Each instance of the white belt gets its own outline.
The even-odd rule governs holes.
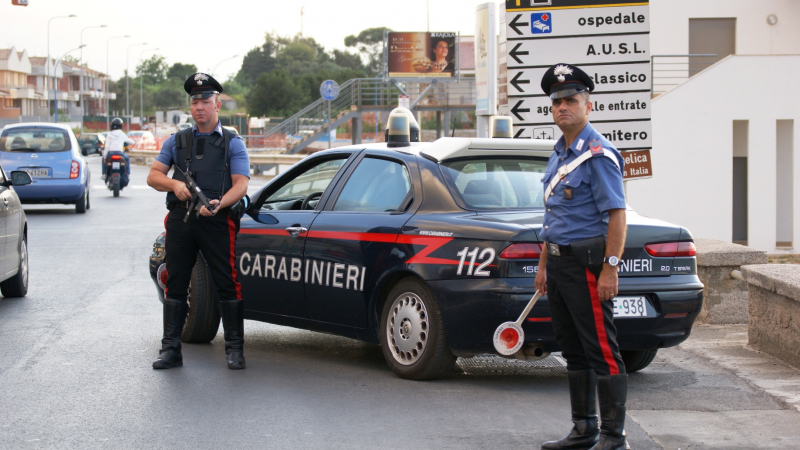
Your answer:
[[[546,202],[552,194],[555,187],[565,176],[575,170],[580,164],[594,156],[592,152],[587,150],[577,158],[569,163],[562,165],[554,175],[544,193],[544,202]],[[614,162],[619,170],[619,163],[613,153],[610,150],[603,148],[603,154]]]

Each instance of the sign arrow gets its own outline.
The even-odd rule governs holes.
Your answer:
[[[517,43],[515,47],[509,52],[509,56],[510,56],[516,60],[518,64],[523,64],[523,61],[519,58],[516,56],[518,55],[522,56],[527,55],[530,53],[527,51],[518,51],[518,50],[522,45],[522,43]]]
[[[524,92],[524,90],[518,85],[523,84],[530,84],[530,80],[521,80],[519,79],[522,74],[522,72],[518,72],[513,78],[510,82],[519,92]]]
[[[520,106],[523,102],[523,100],[519,100],[516,104],[511,110],[512,114],[513,114],[520,120],[524,120],[524,118],[518,113],[525,113],[530,112],[530,108],[519,108]]]
[[[522,16],[522,14],[518,14],[509,24],[508,26],[512,28],[519,35],[523,35],[523,32],[522,32],[517,28],[521,26],[526,26],[526,27],[530,24],[527,22],[517,22]]]
[[[521,134],[526,130],[523,128],[522,128],[518,130],[518,131],[514,136],[514,138],[520,138]]]

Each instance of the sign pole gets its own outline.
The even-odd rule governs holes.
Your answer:
[[[327,119],[328,125],[327,130],[328,144],[328,149],[332,148],[331,147],[331,102],[329,99],[327,102]]]

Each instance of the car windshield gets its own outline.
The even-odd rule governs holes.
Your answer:
[[[60,128],[46,127],[15,127],[4,130],[0,138],[0,151],[11,152],[53,152],[66,151],[71,149],[69,133],[65,130]]]
[[[97,140],[98,139],[97,135],[83,135],[79,137],[79,142],[83,143],[86,142],[93,142]]]
[[[504,159],[495,157],[444,162],[440,166],[452,193],[458,199],[469,209],[494,210],[543,207],[543,188],[542,179],[547,163],[547,159],[509,157]]]

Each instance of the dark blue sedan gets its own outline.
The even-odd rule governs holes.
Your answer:
[[[533,294],[542,244],[539,237],[544,213],[542,179],[554,142],[525,139],[487,139],[443,138],[431,143],[412,142],[408,147],[389,148],[386,144],[358,145],[320,152],[303,160],[256,192],[242,220],[234,255],[248,319],[337,334],[380,344],[388,364],[401,378],[429,379],[450,370],[456,358],[494,352],[493,335],[499,324],[517,319]],[[701,307],[703,286],[698,277],[692,236],[686,228],[640,216],[629,209],[627,240],[619,274],[619,294],[613,302],[623,360],[630,373],[650,365],[658,349],[684,342]],[[181,339],[190,342],[208,342],[216,336],[219,322],[209,273],[200,257],[192,278],[189,316]],[[545,295],[524,321],[525,344],[513,357],[530,361],[558,351]],[[159,283],[165,282],[163,234],[156,242],[150,261],[151,276]]]
[[[80,146],[72,130],[66,125],[54,123],[22,123],[5,126],[0,135],[0,164],[7,171],[26,171],[34,181],[30,185],[16,187],[17,194],[23,204],[74,204],[77,213],[85,213],[90,206],[90,174],[88,166],[82,156]]]

